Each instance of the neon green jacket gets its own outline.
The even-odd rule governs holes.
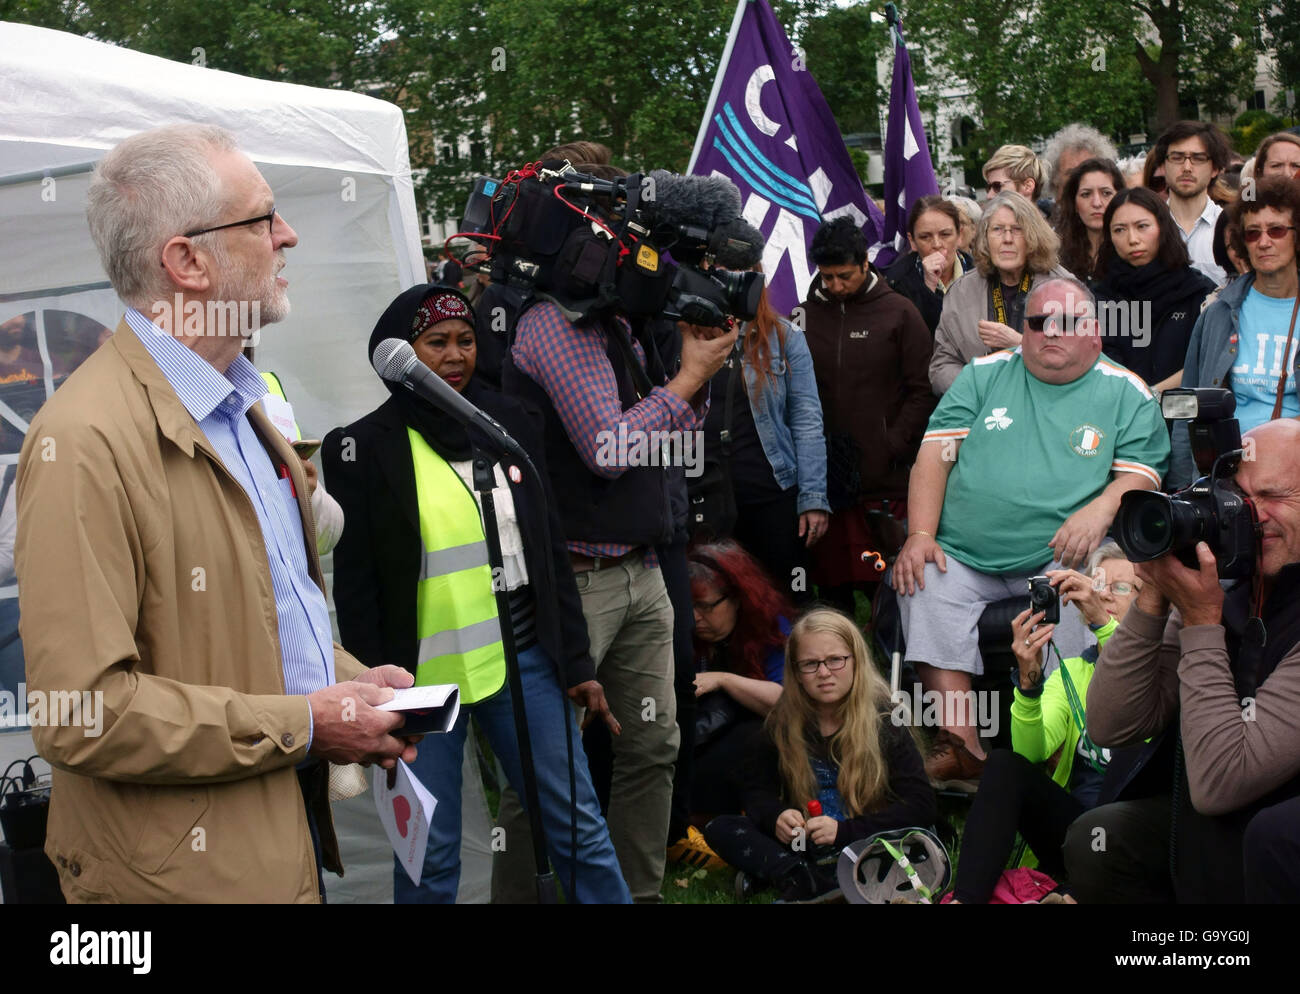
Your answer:
[[[1063,746],[1052,780],[1068,791],[1073,762],[1080,733],[1072,717],[1063,679],[1058,668],[1045,682],[1041,696],[1033,697],[1025,695],[1016,686],[1011,711],[1011,733],[1013,749],[1032,763],[1044,763]],[[1088,687],[1095,669],[1095,663],[1082,657],[1072,657],[1063,661],[1081,701],[1086,701]],[[1113,617],[1095,633],[1099,652],[1118,627],[1118,620]]]

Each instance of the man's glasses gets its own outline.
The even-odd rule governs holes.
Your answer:
[[[1210,155],[1203,153],[1169,152],[1166,156],[1166,162],[1176,165],[1181,165],[1189,161],[1196,165],[1203,165],[1210,162]]]
[[[1244,229],[1242,233],[1243,239],[1247,244],[1252,244],[1258,241],[1266,232],[1270,240],[1277,241],[1286,237],[1287,232],[1296,230],[1294,226],[1271,225],[1266,227],[1254,227]]]
[[[800,673],[807,675],[815,674],[823,664],[831,671],[841,671],[852,657],[848,655],[836,655],[820,659],[813,659],[797,661],[796,665]]]
[[[995,196],[1011,185],[1009,181],[992,181],[987,184],[988,192],[990,196]]]
[[[192,238],[200,235],[230,228],[256,224],[264,221],[268,223],[268,234],[273,230],[276,213],[276,209],[273,205],[271,209],[267,214],[256,217],[202,229],[193,230],[185,233],[184,237]]]

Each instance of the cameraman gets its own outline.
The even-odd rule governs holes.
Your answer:
[[[506,391],[531,397],[545,413],[547,459],[599,674],[623,733],[613,739],[614,764],[607,817],[616,852],[634,901],[658,901],[663,876],[674,763],[680,741],[674,713],[673,612],[653,545],[670,539],[674,528],[663,466],[635,465],[637,439],[655,439],[654,432],[692,432],[701,425],[706,407],[706,385],[733,347],[737,332],[681,324],[680,369],[669,378],[635,338],[624,316],[602,316],[576,324],[558,304],[545,300],[522,313],[502,376]],[[619,448],[624,439],[631,443],[626,453]]]
[[[1295,899],[1300,893],[1300,868],[1293,857],[1300,813],[1300,737],[1296,733],[1300,677],[1300,422],[1280,420],[1265,423],[1243,436],[1254,442],[1255,459],[1241,462],[1235,485],[1255,503],[1262,536],[1262,557],[1257,564],[1265,638],[1251,637],[1246,619],[1253,613],[1251,581],[1221,587],[1213,554],[1206,543],[1197,543],[1198,570],[1189,569],[1170,554],[1136,567],[1144,587],[1103,652],[1088,692],[1089,729],[1097,745],[1115,747],[1137,744],[1172,737],[1176,756],[1173,795],[1107,804],[1084,815],[1071,828],[1065,848],[1070,879],[1081,901],[1148,900],[1165,898],[1169,884],[1178,902],[1230,902]]]

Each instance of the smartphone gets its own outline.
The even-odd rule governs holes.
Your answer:
[[[304,439],[294,441],[290,443],[297,454],[303,459],[309,459],[318,451],[322,444],[322,440],[316,439]]]

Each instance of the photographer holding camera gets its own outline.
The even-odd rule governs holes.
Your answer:
[[[1254,578],[1222,586],[1217,563],[1241,551],[1195,543],[1196,570],[1179,560],[1177,543],[1168,554],[1136,566],[1144,585],[1116,634],[1104,648],[1088,694],[1089,730],[1098,746],[1121,747],[1148,742],[1138,764],[1158,767],[1157,756],[1167,751],[1174,753],[1173,791],[1107,804],[1083,815],[1070,829],[1064,851],[1071,881],[1080,900],[1150,902],[1174,898],[1180,902],[1293,901],[1300,895],[1300,865],[1295,858],[1300,817],[1300,737],[1296,733],[1300,682],[1300,422],[1277,419],[1246,433],[1243,459],[1236,475],[1236,489],[1255,504],[1260,538]]]
[[[665,466],[637,458],[637,440],[651,440],[644,453],[669,431],[684,436],[700,427],[706,408],[707,384],[735,345],[736,331],[681,323],[680,367],[672,375],[632,332],[623,311],[598,311],[581,320],[552,299],[544,299],[521,313],[502,377],[506,391],[530,398],[544,411],[547,459],[599,675],[622,731],[613,741],[614,763],[607,816],[612,840],[634,901],[658,901],[663,877],[674,764],[679,742],[674,694],[673,611],[653,545],[670,540],[674,528]]]

